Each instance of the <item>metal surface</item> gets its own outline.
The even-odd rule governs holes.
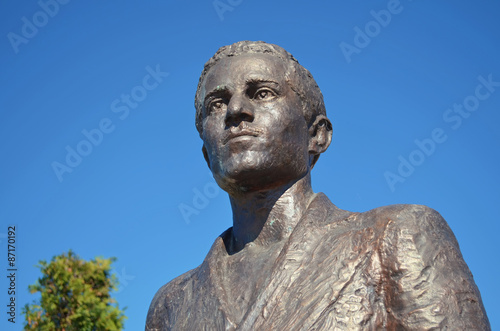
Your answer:
[[[333,205],[324,194],[314,194],[311,187],[311,170],[321,153],[325,152],[331,142],[332,128],[325,112],[322,95],[312,76],[288,53],[278,46],[259,42],[241,42],[221,48],[207,63],[201,76],[195,100],[197,111],[196,124],[203,142],[203,153],[216,181],[229,195],[233,213],[233,226],[218,237],[201,266],[180,276],[161,288],[153,299],[147,317],[146,330],[390,330],[410,329],[489,330],[489,325],[479,293],[472,276],[462,257],[455,237],[442,217],[433,209],[416,205],[396,205],[378,208],[364,213],[355,213],[342,210]]]

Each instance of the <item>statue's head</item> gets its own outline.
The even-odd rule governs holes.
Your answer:
[[[206,64],[200,78],[195,98],[196,116],[196,126],[204,143],[203,150],[205,158],[219,185],[228,192],[235,188],[243,191],[264,189],[294,181],[309,173],[320,155],[327,149],[331,141],[332,127],[327,117],[322,94],[311,74],[289,53],[279,46],[262,42],[241,41],[232,45],[221,47]]]

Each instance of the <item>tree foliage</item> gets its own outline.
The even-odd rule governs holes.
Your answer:
[[[105,259],[97,257],[95,260],[85,261],[70,250],[68,253],[53,257],[51,263],[41,260],[37,266],[41,271],[43,276],[34,284],[29,286],[30,293],[40,292],[41,296],[40,300],[24,307],[23,312],[26,318],[24,329],[28,330],[55,331],[53,330],[67,331],[122,330],[125,317],[124,312],[120,310],[116,301],[111,298],[110,292],[118,287],[118,282],[114,274],[110,274],[111,264],[117,259],[113,258]]]

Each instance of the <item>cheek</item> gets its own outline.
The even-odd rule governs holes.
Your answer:
[[[288,143],[301,145],[308,144],[308,139],[309,135],[307,126],[304,118],[300,115],[301,116],[295,116],[295,118],[287,119],[285,125],[283,125],[283,136],[285,136]]]
[[[206,150],[208,159],[211,166],[212,167],[213,166],[212,164],[215,157],[216,159],[217,152],[214,148],[216,145],[213,140],[212,137],[204,133],[203,136],[203,144]]]
[[[305,163],[309,157],[309,136],[305,120],[301,121],[295,121],[285,128],[285,130],[283,133],[282,149],[281,153],[288,156],[286,157],[287,161],[296,166],[299,164],[305,164]]]
[[[218,143],[220,143],[221,138],[223,134],[224,129],[220,123],[218,119],[212,116],[205,119],[203,123],[203,133],[202,138],[205,143],[214,146]]]
[[[212,171],[217,171],[220,167],[220,163],[225,157],[226,153],[225,149],[222,145],[223,129],[215,126],[205,125],[202,137],[204,144]]]

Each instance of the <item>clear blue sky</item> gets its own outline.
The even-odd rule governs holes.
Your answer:
[[[493,328],[500,329],[498,280],[500,180],[499,170],[500,122],[500,3],[493,1],[328,1],[279,1],[219,0],[219,14],[211,1],[61,1],[43,0],[3,3],[0,18],[1,89],[0,102],[0,241],[2,274],[6,273],[7,227],[10,223],[17,228],[17,322],[14,327],[6,322],[7,278],[0,280],[1,330],[16,330],[22,327],[21,306],[36,298],[26,290],[40,276],[36,263],[71,249],[86,259],[99,256],[119,258],[113,267],[123,283],[115,296],[121,307],[127,306],[126,330],[142,330],[149,304],[157,289],[176,276],[200,264],[216,237],[232,224],[227,195],[215,186],[201,152],[202,144],[195,129],[193,99],[203,65],[219,47],[241,40],[262,40],[283,46],[311,71],[322,90],[334,130],[333,144],[313,170],[313,189],[325,193],[340,208],[361,212],[383,205],[398,203],[425,204],[441,212],[456,236],[479,289]]]

